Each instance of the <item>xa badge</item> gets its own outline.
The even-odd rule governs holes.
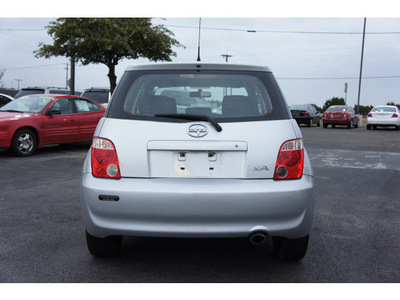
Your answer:
[[[198,124],[193,124],[195,125],[191,125],[188,130],[188,134],[193,137],[198,138],[203,137],[208,134],[208,130],[204,125]]]

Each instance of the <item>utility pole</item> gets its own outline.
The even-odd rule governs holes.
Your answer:
[[[24,80],[20,79],[14,79],[18,82],[17,87],[18,91],[19,89],[19,82]]]
[[[347,105],[347,97],[348,83],[345,83],[345,89],[344,87],[345,97],[345,105]]]
[[[228,58],[233,57],[233,55],[225,54],[220,55],[225,58],[226,62],[228,62]]]
[[[359,105],[360,107],[360,96],[361,90],[362,72],[363,62],[364,50],[365,36],[366,22],[366,18],[364,18],[364,24],[363,33],[362,46],[361,59],[360,68],[359,85],[358,93],[357,110],[357,114],[361,113],[360,112]]]

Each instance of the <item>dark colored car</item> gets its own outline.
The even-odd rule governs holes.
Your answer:
[[[335,105],[330,107],[323,113],[323,128],[327,128],[330,124],[334,129],[336,125],[346,125],[349,129],[353,127],[358,127],[358,123],[359,119],[352,107],[344,105]]]
[[[0,107],[1,107],[10,102],[14,100],[14,98],[8,95],[4,94],[0,94]]]
[[[297,122],[300,126],[300,124],[304,124],[310,127],[314,124],[318,126],[320,126],[321,117],[319,113],[313,105],[294,105],[290,107],[290,108],[292,116]]]
[[[109,88],[93,87],[92,88],[86,89],[80,96],[85,97],[93,100],[100,104],[104,107],[106,108],[108,105],[109,101],[111,97],[111,93]]]
[[[91,141],[97,124],[104,114],[105,110],[102,106],[92,100],[81,97],[68,95],[43,95],[39,94],[26,96],[16,99],[7,104],[0,109],[0,148],[10,149],[12,153],[17,156],[27,156],[33,154],[37,147],[50,144],[56,144]]]

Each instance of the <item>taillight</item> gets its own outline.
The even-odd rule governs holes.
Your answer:
[[[323,115],[324,119],[326,117],[326,113],[324,111]]]
[[[392,118],[397,118],[398,116],[398,114],[394,113],[392,116]]]
[[[110,140],[99,138],[94,138],[93,141],[91,153],[92,173],[94,177],[109,178],[117,179],[121,178],[119,163],[116,150],[114,144]]]
[[[348,113],[344,113],[344,118],[346,118],[350,115]]]
[[[306,112],[305,111],[304,116],[309,116],[309,114],[310,113]]]
[[[297,139],[285,142],[281,147],[278,156],[275,169],[274,177],[273,180],[300,179],[302,176],[304,161],[304,151],[302,139]]]
[[[370,113],[369,112],[368,117],[373,117],[372,113]]]

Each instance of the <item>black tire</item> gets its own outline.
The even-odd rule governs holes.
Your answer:
[[[353,127],[353,122],[354,121],[350,120],[348,125],[347,126],[348,129],[352,129]]]
[[[334,124],[330,125],[333,127],[331,128],[335,128],[336,125]]]
[[[121,253],[122,245],[122,236],[111,236],[104,238],[100,238],[93,236],[86,231],[86,240],[89,251],[93,256],[98,257],[111,257],[119,255]]]
[[[273,237],[273,244],[274,252],[276,256],[279,260],[293,261],[302,259],[305,255],[308,247],[309,235],[301,238],[293,239],[286,238],[282,237]]]
[[[308,127],[312,127],[313,121],[312,123],[312,118],[310,118],[307,124]]]
[[[34,153],[37,147],[37,138],[35,134],[31,130],[22,128],[24,129],[22,129],[18,130],[14,135],[12,141],[10,150],[13,155],[23,157],[31,155]]]
[[[321,125],[321,119],[318,119],[317,126],[318,127],[322,126]]]
[[[366,129],[369,130],[371,130],[371,125],[369,124],[368,123]]]
[[[327,128],[328,125],[324,123],[323,126],[323,128]]]

